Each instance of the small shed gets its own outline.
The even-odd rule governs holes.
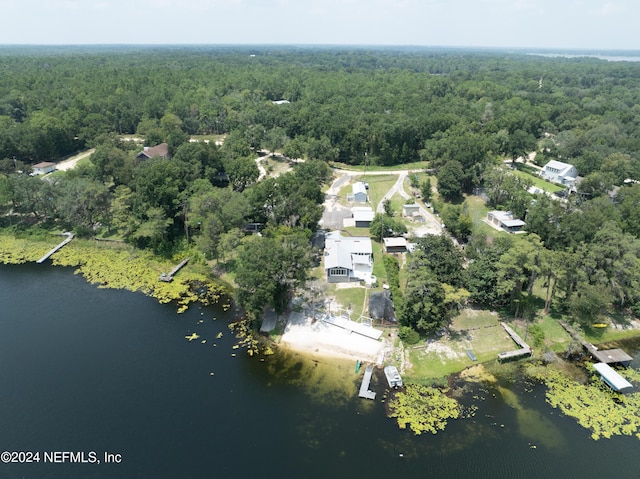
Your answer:
[[[353,201],[356,202],[366,203],[368,200],[365,183],[361,182],[357,182],[352,185],[352,193]]]
[[[413,217],[416,213],[419,214],[419,212],[420,208],[418,204],[404,204],[402,208],[402,215],[405,217]]]
[[[633,388],[633,386],[630,382],[625,379],[606,363],[594,363],[594,368],[600,375],[602,380],[615,391],[618,392]]]
[[[42,175],[47,174],[56,170],[56,164],[52,162],[41,162],[32,166],[33,174],[36,175]]]
[[[353,207],[352,211],[355,227],[369,228],[374,218],[374,210],[370,207]]]
[[[406,238],[402,237],[389,237],[387,238],[383,238],[384,251],[387,253],[403,253],[407,251],[407,242]]]

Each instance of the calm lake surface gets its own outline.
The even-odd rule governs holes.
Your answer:
[[[173,305],[161,305],[141,294],[97,288],[66,269],[42,265],[0,266],[0,451],[41,451],[40,464],[0,464],[0,478],[415,478],[640,478],[640,440],[627,437],[592,442],[588,432],[544,403],[544,388],[505,378],[508,396],[486,386],[468,385],[463,388],[462,403],[479,408],[472,418],[452,421],[444,432],[419,436],[400,430],[384,413],[382,381],[371,383],[378,395],[376,402],[357,399],[354,364],[307,361],[293,355],[279,354],[259,360],[233,348],[234,338],[227,326],[230,316],[221,309],[193,307],[180,316]],[[121,463],[99,464],[42,463],[44,451],[95,452],[102,461],[104,452],[121,455]],[[201,338],[190,343],[184,338],[195,331]]]

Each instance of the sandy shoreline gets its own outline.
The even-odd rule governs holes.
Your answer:
[[[352,333],[339,327],[328,324],[320,320],[315,321],[301,313],[291,312],[287,325],[280,341],[281,346],[291,350],[317,356],[337,358],[354,361],[358,360],[375,363],[379,360],[385,348],[385,342],[365,337],[356,333]]]

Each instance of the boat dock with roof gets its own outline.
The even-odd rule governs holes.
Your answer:
[[[598,361],[602,363],[609,364],[619,363],[626,366],[631,362],[633,358],[623,350],[618,348],[606,350],[598,350],[598,348],[585,340],[570,326],[565,322],[561,320],[558,320],[559,324],[567,331],[574,340],[578,341],[589,354]]]

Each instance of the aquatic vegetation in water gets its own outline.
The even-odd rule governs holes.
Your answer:
[[[640,392],[624,394],[616,393],[602,383],[598,376],[593,374],[588,383],[584,384],[579,383],[573,378],[554,368],[549,367],[542,373],[534,372],[535,377],[547,385],[546,401],[553,407],[560,409],[565,415],[575,418],[580,425],[592,431],[591,437],[595,440],[602,438],[609,438],[615,435],[632,435],[640,439]],[[629,368],[618,372],[630,381],[638,384],[640,380],[640,372]]]
[[[399,428],[404,429],[409,428],[417,435],[427,431],[434,434],[446,427],[448,419],[455,419],[459,417],[461,410],[459,403],[454,399],[447,397],[442,390],[417,384],[407,384],[403,391],[396,392],[388,403],[388,417],[396,418]]]
[[[161,273],[170,269],[174,266],[161,261],[150,253],[127,246],[89,242],[77,239],[70,243],[52,256],[51,261],[56,265],[77,267],[76,273],[82,274],[89,282],[98,284],[102,287],[142,292],[157,299],[160,303],[178,302],[178,312],[184,312],[192,302],[198,301],[205,304],[211,304],[218,301],[224,292],[222,288],[204,275],[193,271],[185,270],[181,271],[179,277],[170,282],[163,282],[158,280]],[[0,235],[0,262],[9,264],[35,261],[53,246],[50,242],[18,238],[8,235]]]

